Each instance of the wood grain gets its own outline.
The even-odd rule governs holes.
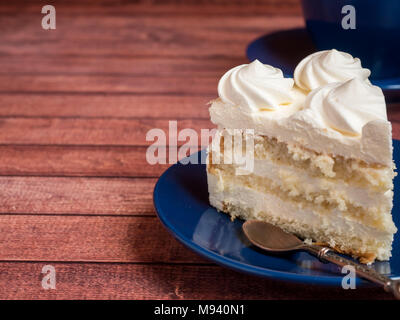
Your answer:
[[[4,191],[0,192],[0,214],[47,214],[54,215],[58,214],[83,215],[133,215],[154,216],[154,211],[152,195],[156,179],[93,178],[27,177],[0,177],[0,189]]]
[[[215,98],[215,94],[210,95],[198,96],[146,95],[116,95],[111,93],[94,95],[54,94],[4,94],[0,95],[0,117],[11,117],[48,118],[52,117],[63,118],[105,118],[109,119],[120,118],[128,119],[131,118],[179,119],[186,118],[199,118],[208,119],[209,115],[207,103],[211,100]]]
[[[80,14],[88,11],[92,14],[102,15],[109,14],[123,14],[132,16],[143,15],[157,16],[162,15],[174,16],[179,15],[204,15],[208,16],[213,15],[266,15],[264,14],[273,15],[297,15],[301,14],[300,4],[298,0],[204,0],[200,1],[196,0],[187,0],[183,1],[175,0],[152,0],[118,1],[117,6],[114,0],[102,0],[101,5],[95,0],[57,0],[57,8],[65,13],[74,14]],[[38,12],[43,3],[36,1],[14,0],[11,2],[6,2],[0,3],[0,12],[10,14],[31,12]]]
[[[181,245],[165,230],[156,217],[104,216],[70,216],[4,215],[0,215],[0,260],[25,261],[75,261],[86,262],[93,261],[100,262],[173,263],[183,262],[188,263],[204,263],[205,260]]]
[[[148,75],[140,77],[130,76],[124,77],[117,75],[101,75],[93,77],[85,75],[71,75],[67,77],[63,75],[3,75],[0,75],[0,92],[9,93],[36,93],[48,92],[69,93],[96,93],[143,94],[171,94],[175,95],[182,94],[205,95],[216,94],[216,90],[218,79],[211,77],[196,77],[186,78],[171,76],[162,77],[160,76],[156,77]]]
[[[242,40],[255,33],[265,30],[271,31],[285,29],[276,25],[276,21],[284,22],[285,27],[298,26],[303,22],[301,17],[297,16],[277,17],[271,16],[265,17],[261,16],[245,17],[226,15],[208,16],[206,20],[201,16],[140,16],[102,14],[100,24],[96,15],[88,15],[89,11],[78,14],[67,14],[59,11],[57,28],[49,32],[42,29],[40,24],[35,28],[29,28],[29,32],[24,32],[28,27],[37,24],[38,17],[37,13],[23,13],[17,18],[23,18],[25,23],[14,29],[10,27],[15,20],[15,16],[3,14],[0,22],[0,26],[4,32],[1,37],[6,40],[18,41],[27,40],[59,40],[55,45],[59,45],[71,41],[80,41],[85,40],[94,43],[99,40],[104,41],[104,49],[109,41],[126,41],[128,45],[136,45],[139,49],[141,45],[156,45],[179,46],[190,45],[195,41],[204,39],[205,43],[215,43],[220,46],[227,44],[233,45],[232,31],[236,40]],[[240,21],[247,21],[243,26]],[[195,43],[202,46],[205,44]],[[192,27],[187,30],[187,26]],[[85,52],[86,55],[91,52]]]
[[[392,135],[394,139],[400,139],[400,106],[399,102],[394,104],[388,104],[387,112],[389,121],[391,121],[392,125]]]
[[[25,22],[15,27],[15,16],[5,14],[1,16],[0,23],[2,44],[0,54],[5,57],[12,55],[30,55],[41,56],[45,60],[47,55],[70,55],[79,56],[83,54],[87,56],[128,56],[133,57],[138,56],[177,57],[193,57],[226,56],[237,58],[243,58],[247,44],[252,40],[268,32],[305,26],[302,18],[297,16],[292,17],[256,16],[251,17],[222,15],[212,16],[175,16],[171,21],[171,16],[132,17],[128,15],[110,15],[93,16],[90,11],[86,13],[68,15],[58,20],[57,29],[50,32],[41,29],[38,21],[38,14],[21,14],[20,18]]]
[[[128,120],[124,119],[85,119],[41,118],[0,118],[0,144],[10,144],[73,145],[109,145],[144,146],[152,144],[155,142],[160,145],[165,145],[163,141],[158,141],[154,139],[150,141],[146,141],[146,136],[149,131],[155,128],[160,129],[165,133],[168,142],[169,136],[173,141],[172,145],[181,145],[187,141],[177,141],[177,135],[181,129],[190,128],[200,133],[200,129],[209,129],[215,127],[209,120],[201,119],[182,119],[177,122],[177,133],[172,130],[169,135],[169,120],[165,119],[132,119]]]
[[[391,295],[380,288],[358,288],[354,290],[344,290],[340,288],[325,287],[282,282],[245,275],[218,266],[202,265],[111,264],[41,262],[37,263],[19,263],[8,262],[0,264],[0,283],[8,284],[0,292],[0,299],[211,299],[311,299],[343,299],[347,300],[364,299],[392,299]],[[40,270],[47,264],[54,266],[56,271],[56,290],[44,290],[41,285],[43,275]]]
[[[62,75],[113,76],[117,75],[123,77],[132,76],[137,76],[156,75],[160,77],[164,77],[173,75],[177,77],[189,78],[196,77],[208,77],[219,78],[229,69],[234,66],[248,62],[244,57],[218,56],[190,57],[191,56],[177,58],[165,56],[143,56],[137,55],[133,52],[124,56],[75,55],[60,54],[28,55],[21,55],[15,54],[7,56],[3,56],[0,60],[0,74],[27,75],[25,74]]]
[[[0,146],[0,176],[78,176],[107,177],[157,177],[166,170],[169,164],[149,164],[146,159],[146,147],[112,146],[55,146],[41,145],[37,146],[33,145],[20,146],[12,145]]]

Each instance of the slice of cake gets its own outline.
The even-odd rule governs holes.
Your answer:
[[[267,221],[303,238],[328,245],[341,252],[353,255],[365,263],[390,259],[393,236],[396,231],[391,215],[393,192],[394,164],[392,160],[392,148],[391,125],[387,118],[385,101],[381,89],[370,84],[368,78],[370,71],[362,68],[359,59],[335,50],[313,53],[298,64],[293,79],[285,78],[279,69],[263,64],[256,60],[249,64],[241,65],[230,70],[220,79],[218,87],[219,98],[213,101],[210,110],[211,121],[219,127],[208,152],[207,172],[210,203],[219,210],[230,214],[232,218],[255,219]]]

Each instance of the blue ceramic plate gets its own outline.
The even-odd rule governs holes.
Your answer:
[[[263,36],[250,43],[247,49],[247,56],[250,62],[257,59],[262,62],[280,68],[287,77],[293,77],[293,74],[295,67],[303,58],[317,50],[314,46],[306,30],[307,29],[291,29],[293,30],[280,31]],[[371,79],[372,83],[380,87],[384,90],[386,98],[390,100],[398,100],[400,97],[400,78],[390,78],[386,79]]]
[[[255,275],[285,280],[326,285],[341,285],[342,275],[336,266],[330,263],[325,264],[306,252],[299,252],[276,255],[265,253],[251,245],[245,237],[241,229],[243,221],[238,219],[231,221],[228,215],[217,211],[209,205],[205,164],[191,164],[183,165],[179,163],[169,168],[159,179],[154,190],[154,204],[159,217],[163,224],[177,239],[191,249],[205,257],[221,265],[240,271]],[[400,237],[397,233],[393,246],[393,256],[389,262],[377,262],[372,266],[381,272],[392,277],[400,277]],[[400,217],[397,213],[400,207],[400,192],[399,179],[395,179],[395,191],[393,214],[396,225],[400,227]],[[394,157],[397,167],[400,167],[400,141],[394,140]],[[363,280],[358,279],[358,285],[367,283]],[[197,155],[205,158],[205,150]]]

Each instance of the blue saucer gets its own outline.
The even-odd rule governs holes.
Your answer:
[[[159,179],[154,190],[154,203],[158,216],[166,228],[181,242],[189,248],[203,256],[221,265],[243,272],[259,276],[291,281],[316,284],[341,286],[343,276],[335,265],[329,263],[325,264],[306,252],[298,252],[286,254],[274,255],[263,252],[251,245],[245,237],[241,229],[243,221],[237,219],[232,222],[227,214],[219,212],[209,205],[208,196],[206,170],[205,165],[199,164],[191,164],[183,165],[179,163],[170,167]],[[387,262],[377,262],[372,265],[380,272],[396,278],[400,276],[400,237],[397,233],[393,246],[392,259]],[[393,216],[396,224],[400,228],[400,215],[396,213],[400,206],[400,181],[396,178],[395,183]],[[397,167],[400,167],[400,141],[394,140],[394,157]],[[370,283],[357,278],[357,284],[362,285]],[[205,150],[197,154],[204,159]]]
[[[247,56],[250,62],[256,59],[264,63],[272,65],[281,69],[286,77],[293,77],[293,74],[295,67],[303,58],[317,50],[313,44],[311,39],[306,29],[294,29],[290,30],[281,31],[262,36],[250,43],[247,49]],[[392,102],[395,100],[400,100],[400,78],[378,79],[371,78],[371,82],[375,85],[381,87],[384,92],[386,98]]]

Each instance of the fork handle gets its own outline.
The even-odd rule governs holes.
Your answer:
[[[379,285],[383,287],[385,291],[390,292],[398,299],[400,299],[400,280],[393,280],[386,276],[379,273],[374,269],[341,256],[329,248],[315,245],[305,245],[304,249],[316,256],[322,261],[325,262],[325,261],[330,262],[341,267],[348,265],[354,267],[357,275],[362,278],[366,279]]]

